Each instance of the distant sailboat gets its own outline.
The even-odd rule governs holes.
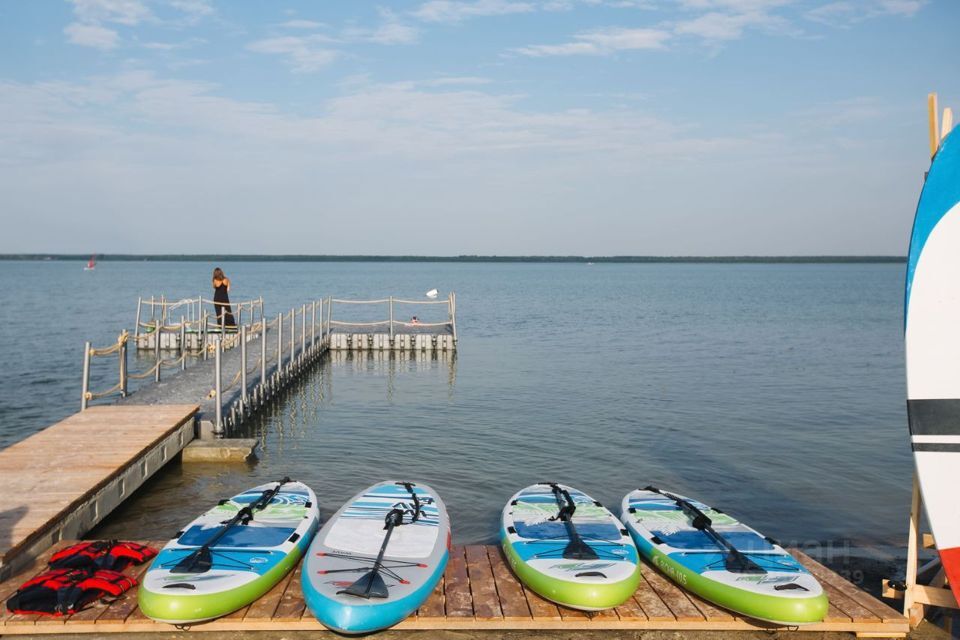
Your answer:
[[[93,271],[96,267],[96,254],[92,255],[87,264],[84,268],[85,271]]]

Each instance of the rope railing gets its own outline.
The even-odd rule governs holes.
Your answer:
[[[428,328],[449,327],[455,344],[457,339],[456,318],[456,296],[454,292],[450,292],[446,299],[434,300],[413,300],[391,297],[373,300],[328,299],[327,318],[326,322],[328,330],[333,327],[367,327],[388,326],[391,343],[394,339],[396,327],[412,328]],[[384,304],[388,305],[388,319],[375,321],[365,320],[350,321],[333,319],[333,308],[335,304],[358,305],[371,305]],[[405,305],[445,305],[447,312],[447,320],[439,322],[425,322],[415,318],[411,321],[400,321],[395,318],[395,308],[396,304]]]

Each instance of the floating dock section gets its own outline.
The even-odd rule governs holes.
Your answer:
[[[387,351],[452,352],[456,350],[457,339],[456,316],[456,294],[451,292],[446,299],[432,300],[409,300],[392,297],[376,300],[360,300],[328,299],[327,310],[327,324],[330,334],[329,345],[330,351]],[[421,318],[418,314],[422,308],[426,313]]]
[[[197,405],[168,405],[161,407],[114,406],[93,408],[74,415],[0,452],[0,547],[0,580],[8,578],[53,543],[82,536],[105,517],[193,439]]]
[[[555,605],[525,588],[514,576],[497,546],[454,546],[445,574],[435,591],[419,610],[394,628],[400,630],[463,630],[496,631],[525,629],[575,631],[625,630],[706,631],[779,631],[846,632],[862,637],[905,637],[910,628],[905,617],[800,552],[792,552],[826,587],[831,603],[827,618],[822,623],[786,628],[747,619],[718,608],[679,588],[648,564],[643,564],[641,584],[635,594],[620,607],[591,614]],[[111,603],[98,603],[67,618],[3,613],[0,619],[0,635],[162,632],[176,631],[174,626],[151,621],[138,610],[136,587]],[[306,608],[301,589],[300,566],[295,567],[276,587],[252,604],[226,617],[190,627],[191,631],[319,631],[325,629]],[[8,597],[19,583],[39,572],[47,555],[35,566],[15,578],[0,584],[0,598]],[[147,565],[127,569],[127,573],[139,576],[146,571]],[[156,541],[146,543],[159,549],[165,543]]]

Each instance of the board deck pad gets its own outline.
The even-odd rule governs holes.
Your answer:
[[[572,547],[570,529],[559,517],[562,506],[550,484],[538,484],[521,490],[509,500],[502,513],[501,542],[505,555],[512,569],[527,586],[545,598],[572,608],[593,611],[616,607],[631,597],[640,581],[639,557],[635,546],[614,515],[588,495],[565,485],[556,485],[569,494],[576,507],[571,520],[575,533],[590,550],[593,557],[583,557]]]
[[[730,570],[728,562],[730,553],[705,531],[693,526],[693,516],[685,512],[675,500],[654,490],[638,489],[627,494],[622,501],[622,518],[641,552],[654,566],[680,586],[707,600],[736,612],[762,620],[784,624],[807,624],[822,621],[827,612],[828,600],[820,584],[803,566],[775,542],[726,514],[695,500],[667,492],[690,503],[710,520],[712,528],[757,567],[744,570]]]
[[[319,513],[313,491],[302,482],[286,482],[263,510],[255,510],[248,524],[236,524],[210,548],[211,567],[206,571],[186,572],[177,565],[199,549],[223,528],[223,524],[260,499],[264,492],[275,488],[278,483],[272,482],[252,488],[218,504],[193,521],[162,549],[146,573],[139,594],[140,610],[157,621],[187,624],[220,617],[246,606],[267,592],[296,565],[319,526]]]
[[[317,619],[327,627],[341,633],[355,634],[366,633],[390,627],[412,614],[431,594],[442,576],[447,563],[451,538],[449,520],[443,503],[436,492],[427,485],[411,483],[409,489],[402,483],[387,480],[359,493],[342,506],[317,535],[303,564],[302,583],[307,606]],[[369,575],[386,538],[386,517],[395,509],[403,512],[402,523],[392,529],[383,557],[382,569],[378,573],[386,589],[386,597],[368,597],[344,592],[365,575]],[[414,520],[413,515],[418,509],[420,515]]]
[[[917,474],[929,523],[949,582],[955,596],[960,601],[960,502],[956,497],[957,471],[960,466],[960,135],[955,128],[943,141],[933,160],[921,193],[914,222],[908,255],[905,300],[905,342],[908,419]]]

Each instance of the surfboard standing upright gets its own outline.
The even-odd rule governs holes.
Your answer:
[[[613,514],[589,496],[571,487],[554,483],[545,483],[525,488],[511,498],[502,512],[501,544],[510,566],[523,583],[543,597],[569,607],[590,611],[602,610],[620,605],[636,591],[640,580],[639,556],[636,547],[627,532]]]
[[[306,484],[286,479],[261,485],[221,502],[192,522],[162,549],[145,575],[138,595],[139,607],[144,614],[158,621],[180,624],[194,623],[219,617],[246,606],[264,594],[296,565],[319,526],[319,514],[314,493]]]
[[[913,227],[907,263],[905,304],[905,342],[908,420],[917,473],[927,515],[947,577],[956,597],[960,600],[960,499],[957,492],[957,471],[960,467],[960,133],[955,129],[944,140],[934,158],[921,193]]]
[[[442,576],[448,560],[451,538],[449,520],[444,506],[437,493],[429,487],[420,483],[387,481],[372,486],[353,497],[334,515],[317,535],[302,566],[302,586],[307,606],[319,621],[332,630],[348,634],[368,633],[389,627],[408,617],[427,599]]]

